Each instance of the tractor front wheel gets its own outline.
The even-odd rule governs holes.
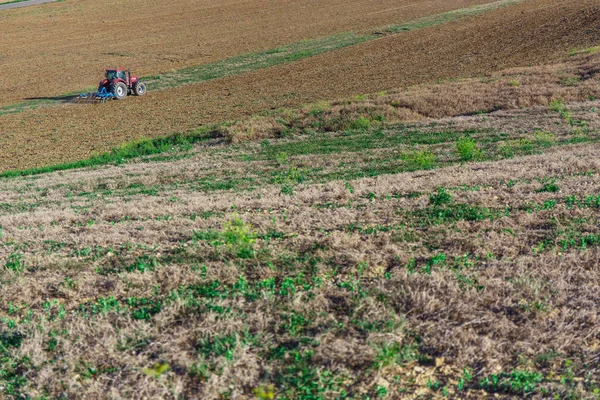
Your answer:
[[[141,82],[137,82],[134,86],[133,90],[135,95],[137,96],[141,96],[145,94],[146,92],[146,86],[145,84]]]
[[[117,82],[112,86],[112,90],[111,91],[115,96],[116,100],[120,100],[126,97],[127,95],[128,90],[126,85],[122,82]]]

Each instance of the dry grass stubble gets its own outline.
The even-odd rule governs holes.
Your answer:
[[[152,297],[157,286],[161,297],[179,288],[215,279],[233,286],[248,266],[222,257],[209,243],[192,241],[192,233],[218,229],[236,214],[260,232],[284,232],[284,240],[260,240],[257,247],[273,255],[301,254],[318,242],[317,258],[338,266],[337,277],[325,278],[324,285],[311,293],[299,292],[285,302],[300,315],[324,314],[312,320],[318,342],[314,362],[338,373],[349,374],[361,390],[370,391],[383,381],[394,394],[393,375],[414,376],[416,384],[400,379],[411,391],[425,390],[427,379],[439,379],[451,387],[464,367],[473,368],[480,377],[521,365],[533,366],[538,355],[557,352],[556,362],[539,370],[560,372],[563,360],[574,360],[581,372],[599,353],[593,338],[598,334],[594,296],[598,289],[598,249],[530,253],[548,229],[547,220],[598,219],[596,209],[569,210],[562,205],[549,211],[519,211],[498,220],[460,221],[449,225],[421,227],[410,240],[411,224],[394,231],[373,234],[347,231],[349,224],[372,227],[409,222],[411,213],[430,207],[426,196],[385,200],[386,193],[433,192],[436,187],[482,187],[469,194],[450,189],[457,202],[492,208],[509,204],[515,209],[552,198],[596,194],[600,188],[599,176],[586,173],[600,170],[597,144],[552,150],[543,155],[356,180],[351,194],[343,182],[298,187],[293,198],[281,196],[277,187],[267,186],[252,192],[196,193],[169,183],[188,179],[215,160],[205,157],[150,165],[136,164],[85,171],[75,171],[2,182],[2,203],[33,203],[45,197],[38,194],[47,190],[48,204],[30,212],[0,215],[4,245],[0,250],[0,264],[5,265],[16,248],[22,253],[25,271],[21,276],[6,268],[1,272],[3,304],[27,305],[37,315],[45,315],[45,303],[56,300],[65,308],[65,317],[42,319],[38,329],[23,328],[24,340],[16,355],[29,357],[35,379],[24,388],[30,395],[43,392],[100,398],[106,393],[123,397],[170,397],[175,393],[213,398],[231,386],[241,395],[260,385],[267,372],[278,373],[277,366],[266,360],[257,347],[242,343],[244,329],[264,334],[264,344],[294,339],[271,329],[282,324],[280,308],[268,297],[250,303],[242,298],[224,299],[216,303],[245,313],[245,319],[225,318],[213,310],[197,314],[179,297],[148,320],[135,320],[127,313],[114,310],[89,317],[79,311],[82,304],[112,297],[118,299]],[[319,331],[318,327],[333,324],[352,325],[352,318],[343,311],[356,301],[356,294],[340,289],[339,281],[354,276],[359,265],[366,265],[364,283],[389,298],[386,306],[369,297],[353,313],[369,322],[384,319],[400,323],[403,328],[386,333],[372,332],[366,336],[355,328],[345,331]],[[378,359],[376,343],[410,343],[415,334],[420,337],[419,352],[428,357],[445,357],[446,367],[424,367],[425,372],[413,372],[412,365],[379,371],[381,382],[360,374]],[[197,343],[216,334],[236,337],[238,342],[230,362],[220,361],[221,371],[205,380],[189,375],[198,361]],[[475,264],[463,273],[485,286],[480,290],[463,285],[452,269],[434,268],[430,274],[410,273],[405,267],[413,257],[420,264],[442,252],[450,260],[468,253]],[[139,256],[158,257],[179,253],[184,260],[200,259],[207,269],[201,273],[193,260],[182,264],[162,261],[156,270],[98,274],[99,269],[129,265]],[[166,184],[159,195],[119,195],[118,188],[127,188],[131,183]],[[555,176],[562,191],[557,194],[538,192],[535,178]],[[157,362],[168,362],[169,372],[157,379],[141,371]],[[47,350],[49,332],[69,332],[56,336],[60,362],[46,363],[56,352]],[[107,182],[115,193],[94,197],[67,195],[95,191]],[[281,273],[259,264],[250,275],[268,279]],[[353,201],[352,208],[319,209],[316,204]],[[86,248],[114,249],[93,258],[76,252]],[[204,218],[190,219],[191,212],[217,212]],[[332,273],[324,261],[316,266],[325,277]],[[51,243],[64,243],[59,250],[50,250]],[[14,318],[5,306],[1,312],[8,318]],[[145,346],[129,348],[138,339]],[[586,226],[590,233],[597,233],[593,224]],[[510,187],[500,182],[518,181]],[[64,284],[67,276],[75,286]],[[365,198],[374,192],[376,201]]]

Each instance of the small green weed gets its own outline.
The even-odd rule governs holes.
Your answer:
[[[254,245],[256,241],[256,234],[252,229],[250,225],[245,223],[238,217],[237,217],[224,225],[224,229],[221,233],[221,237],[224,241],[227,247],[236,255],[240,258],[251,258],[255,256],[255,252]]]
[[[564,120],[571,125],[574,125],[575,121],[573,120],[571,112],[568,109],[566,103],[563,99],[559,98],[552,101],[549,105],[550,110],[559,113]]]
[[[13,271],[18,274],[22,273],[24,269],[24,264],[22,258],[22,254],[19,252],[15,252],[10,254],[4,266],[5,269]]]
[[[350,129],[355,130],[366,130],[370,129],[372,124],[370,119],[364,116],[362,116],[350,123]]]
[[[282,166],[287,164],[288,162],[288,154],[285,152],[280,152],[276,154],[275,158],[277,163]]]
[[[125,269],[126,271],[131,272],[138,271],[143,273],[144,272],[153,271],[158,265],[158,261],[155,257],[151,257],[147,255],[137,257],[133,264],[126,266]]]
[[[203,361],[198,362],[193,364],[188,370],[189,375],[198,379],[201,381],[205,381],[209,379],[211,375],[210,367]]]
[[[581,77],[577,76],[572,77],[566,78],[561,80],[560,84],[564,86],[576,86],[580,81],[581,83]]]
[[[258,400],[272,400],[275,398],[274,385],[268,385],[266,386],[261,386],[253,390],[254,395],[255,395]]]
[[[301,399],[312,400],[330,398],[333,393],[337,393],[339,399],[340,389],[343,385],[343,379],[327,369],[317,369],[313,361],[314,351],[310,350],[293,350],[288,352],[290,361],[285,366],[276,377],[276,382],[278,389],[278,393],[277,398],[283,400]]]
[[[535,147],[533,142],[526,138],[517,139],[509,140],[500,145],[499,150],[502,155],[507,158],[511,158],[517,155],[531,154],[534,150]]]
[[[556,144],[556,137],[553,133],[543,131],[545,132],[537,132],[534,136],[535,144],[540,147],[547,148],[552,146]]]
[[[427,388],[433,391],[435,391],[439,390],[440,386],[440,384],[438,380],[433,381],[430,379],[428,379],[427,386]]]
[[[131,312],[130,314],[133,319],[140,320],[150,320],[152,316],[158,313],[162,310],[162,304],[160,300],[151,298],[135,297],[131,297],[126,299],[128,306],[131,307]]]
[[[465,385],[472,381],[473,379],[473,371],[469,368],[465,368],[463,371],[463,375],[459,380],[458,385],[457,383],[457,388],[459,391],[463,391],[465,389]]]
[[[282,185],[281,190],[281,194],[291,196],[294,194],[294,186],[292,185]]]
[[[435,206],[413,211],[411,213],[420,225],[433,225],[446,223],[450,223],[462,220],[469,221],[480,221],[488,219],[496,219],[510,214],[510,210],[506,209],[492,209],[485,207],[475,205],[463,204],[454,204],[450,203],[443,207]]]
[[[429,202],[431,205],[438,206],[450,203],[452,200],[452,196],[448,193],[446,189],[441,187],[438,187],[436,192],[432,193],[429,198]]]
[[[480,380],[480,386],[485,390],[492,393],[502,392],[515,394],[526,395],[532,393],[536,390],[536,386],[543,381],[543,377],[540,373],[514,370],[510,373],[493,374]]]
[[[473,139],[469,137],[463,137],[457,141],[456,145],[456,149],[459,156],[462,161],[467,161],[478,160],[484,157],[481,150],[478,146],[477,142]]]
[[[378,369],[394,365],[400,365],[407,362],[415,360],[418,356],[417,351],[415,346],[411,344],[403,344],[395,341],[390,343],[385,342],[373,345],[376,351],[376,357],[374,366]]]
[[[317,117],[323,114],[327,111],[331,109],[331,105],[330,103],[325,101],[321,101],[321,102],[314,103],[310,105],[310,107],[309,114],[314,117]]]
[[[408,169],[420,170],[425,169],[429,169],[433,168],[437,160],[437,156],[427,149],[422,151],[411,151],[403,154],[401,157],[407,165]]]
[[[228,360],[233,360],[233,352],[237,345],[237,340],[236,335],[228,335],[220,336],[205,337],[199,338],[196,347],[199,354],[200,355],[207,359],[211,359],[217,357],[224,357]]]
[[[208,242],[212,247],[226,246],[231,253],[240,258],[252,258],[255,254],[254,245],[258,235],[252,229],[250,225],[245,223],[239,217],[235,217],[230,221],[224,223],[222,231],[213,230],[197,231],[193,232],[192,238],[194,243],[199,241]]]
[[[170,369],[170,365],[167,363],[156,363],[152,366],[147,368],[145,368],[141,371],[146,375],[154,378],[158,378],[165,373]]]
[[[307,179],[305,175],[305,171],[296,167],[292,167],[278,172],[273,179],[273,183],[278,184],[299,184],[303,182]]]
[[[560,113],[566,110],[566,104],[564,100],[560,98],[557,98],[552,101],[549,105],[550,110],[554,111],[555,112]]]
[[[553,182],[546,183],[540,188],[535,191],[539,193],[545,192],[554,193],[560,191],[560,189],[556,183],[554,182],[556,181],[551,181]]]

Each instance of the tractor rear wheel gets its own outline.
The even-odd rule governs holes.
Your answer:
[[[115,96],[117,100],[121,100],[127,96],[127,92],[128,90],[126,85],[122,82],[117,82],[112,86],[111,91]]]
[[[136,96],[141,96],[145,94],[146,92],[146,85],[142,82],[136,82],[134,86],[133,91]]]

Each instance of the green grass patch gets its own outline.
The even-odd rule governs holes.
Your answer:
[[[391,25],[384,28],[382,32],[391,33],[398,33],[421,29],[443,24],[467,17],[494,10],[503,7],[522,2],[525,0],[502,0],[482,5],[477,5],[465,8],[425,17],[397,25]]]
[[[52,172],[110,164],[121,164],[128,160],[146,156],[161,154],[171,152],[180,152],[190,150],[193,144],[210,139],[207,135],[208,128],[205,127],[186,135],[178,134],[152,139],[141,139],[113,149],[112,151],[100,154],[83,160],[60,164],[28,169],[7,171],[0,173],[0,178],[6,178],[35,175]]]
[[[497,160],[530,154],[540,154],[549,148],[575,143],[595,143],[599,138],[587,129],[576,129],[573,134],[557,136],[550,132],[541,131],[511,137],[505,133],[487,130],[452,131],[448,130],[423,130],[402,124],[389,124],[378,122],[374,127],[372,119],[358,119],[354,130],[328,133],[323,125],[309,137],[301,134],[300,138],[264,141],[260,146],[250,143],[221,147],[205,146],[198,150],[193,148],[195,144],[217,139],[222,135],[218,126],[205,126],[191,132],[150,139],[144,139],[121,146],[108,152],[75,162],[0,173],[0,177],[6,178],[33,175],[49,172],[111,164],[117,165],[135,159],[145,162],[167,161],[191,157],[204,153],[226,153],[230,159],[236,159],[250,164],[247,169],[230,171],[226,169],[218,176],[213,172],[200,177],[194,182],[185,182],[200,191],[252,190],[264,184],[281,184],[281,194],[293,195],[296,185],[303,183],[320,183],[335,180],[348,180],[443,167],[461,162]],[[295,165],[294,156],[312,156],[316,159],[334,153],[354,153],[355,157],[349,161],[340,162],[337,168],[313,167],[300,167]],[[565,110],[564,102],[558,101],[552,104],[552,109]]]
[[[334,50],[358,44],[375,38],[375,35],[362,35],[354,33],[345,33],[322,38],[308,40],[261,52],[248,54],[198,66],[182,69],[175,72],[156,75],[142,78],[151,90],[157,90],[174,87],[236,75],[295,61]]]
[[[574,56],[584,54],[594,54],[600,52],[600,44],[599,46],[595,46],[583,49],[577,50],[571,50],[569,53],[570,56]]]
[[[402,160],[406,163],[407,170],[423,170],[435,168],[434,167],[437,160],[437,155],[428,150],[416,150],[407,152],[401,155]]]
[[[478,134],[486,136],[490,140],[501,140],[503,136],[496,136],[493,132],[472,130],[465,132],[445,131],[423,132],[400,125],[391,125],[371,131],[365,129],[350,135],[320,137],[314,138],[306,138],[289,142],[273,143],[260,149],[258,153],[250,156],[249,160],[262,160],[271,159],[280,154],[286,154],[287,158],[300,155],[313,155],[364,151],[368,150],[389,148],[397,146],[432,145],[454,141],[464,134]]]
[[[441,188],[437,188],[436,192],[435,192],[430,195],[429,200],[430,204],[434,206],[441,206],[445,204],[449,204],[452,200],[452,196],[448,193],[446,189],[439,187]]]
[[[543,375],[537,372],[532,372],[519,370],[515,370],[509,373],[492,374],[481,379],[480,384],[481,388],[491,393],[505,393],[516,394],[526,396],[535,392],[538,385],[543,382]]]
[[[442,206],[437,206],[425,208],[408,213],[418,221],[420,225],[435,225],[451,223],[463,220],[473,222],[488,220],[492,220],[508,216],[511,212],[509,208],[501,209],[495,209],[474,205],[459,203],[461,204],[449,204]]]
[[[551,182],[545,183],[542,187],[537,190],[536,192],[540,193],[544,192],[555,193],[559,191],[560,189],[557,184],[553,181]]]
[[[477,160],[483,158],[483,154],[476,141],[470,137],[466,136],[459,139],[456,144],[456,149],[460,159],[463,161],[470,161]]]

